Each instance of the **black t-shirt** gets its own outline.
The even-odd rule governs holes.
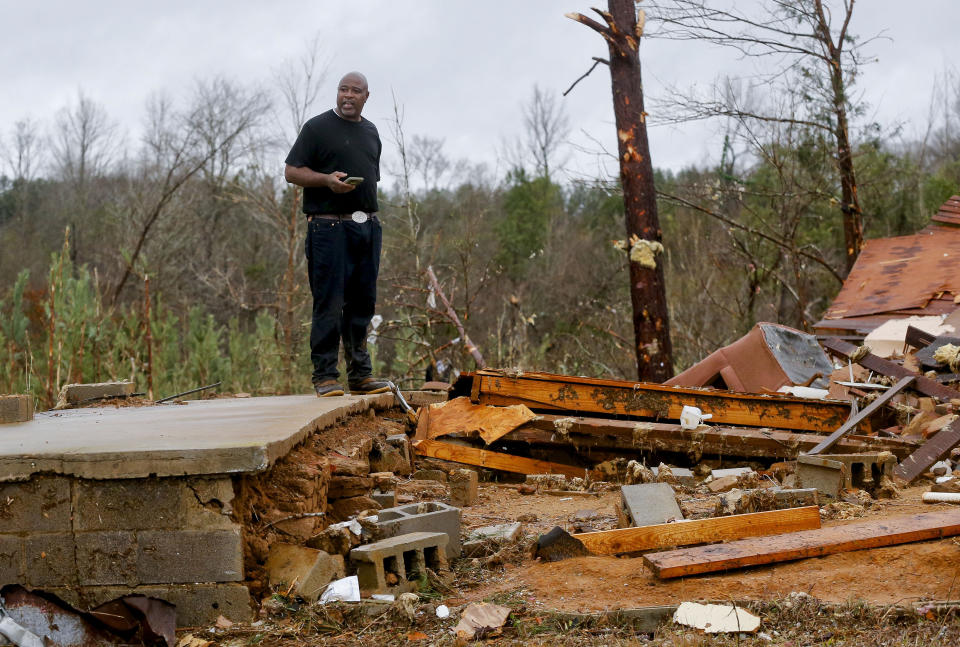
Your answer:
[[[379,161],[382,147],[377,128],[368,120],[362,117],[360,122],[349,121],[339,116],[332,109],[307,121],[302,128],[285,161],[293,167],[307,167],[319,173],[345,172],[350,176],[364,177],[364,181],[354,190],[346,193],[338,194],[325,187],[304,187],[303,210],[305,214],[347,214],[357,211],[378,212],[377,193],[377,182],[380,178]]]

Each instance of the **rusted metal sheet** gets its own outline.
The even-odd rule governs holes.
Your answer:
[[[867,241],[855,265],[836,298],[825,316],[826,320],[913,309],[921,309],[944,293],[960,294],[960,230],[945,230]]]
[[[569,376],[535,372],[511,373],[483,369],[473,375],[473,400],[480,404],[499,405],[524,404],[533,410],[596,413],[609,416],[678,420],[684,405],[699,407],[703,412],[712,414],[711,424],[765,427],[803,431],[832,432],[844,423],[849,414],[849,402],[810,400],[778,395],[739,393],[729,391]]]
[[[940,208],[937,214],[932,217],[932,221],[944,225],[954,227],[960,227],[960,196],[955,195],[946,201]]]
[[[894,476],[908,483],[914,480],[931,467],[935,463],[949,455],[953,448],[960,444],[960,421],[955,421],[938,432],[894,469]]]

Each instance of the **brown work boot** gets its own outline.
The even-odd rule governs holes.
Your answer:
[[[388,381],[376,379],[371,377],[367,377],[358,381],[349,383],[349,390],[352,395],[362,395],[384,393],[390,391],[390,385]]]
[[[314,383],[315,390],[317,397],[328,397],[341,396],[345,395],[345,392],[336,380],[330,379]]]

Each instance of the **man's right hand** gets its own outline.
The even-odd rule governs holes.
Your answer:
[[[341,179],[348,177],[348,173],[337,171],[327,175],[328,179],[327,187],[332,191],[339,194],[349,192],[355,189],[356,186],[342,182]]]

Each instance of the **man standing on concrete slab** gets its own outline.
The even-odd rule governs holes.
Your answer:
[[[318,397],[343,395],[337,365],[340,339],[343,343],[350,392],[354,394],[382,393],[389,390],[389,383],[372,377],[371,359],[366,347],[367,328],[375,311],[377,279],[381,247],[381,226],[377,216],[377,186],[382,145],[376,127],[360,115],[369,95],[367,80],[363,74],[351,71],[339,81],[335,108],[306,121],[286,159],[285,180],[303,188],[303,209],[308,221],[305,248],[313,305],[311,337],[312,380]]]

